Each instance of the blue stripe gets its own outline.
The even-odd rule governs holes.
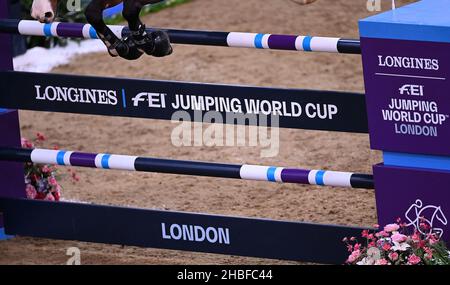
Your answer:
[[[98,39],[98,36],[95,29],[91,26],[89,30],[89,34],[90,38],[94,39]]]
[[[109,162],[109,160],[111,156],[110,154],[104,154],[101,161],[101,165],[103,169],[110,169]]]
[[[64,157],[66,153],[66,151],[59,151],[57,154],[57,158],[56,158],[58,166],[59,165],[65,165],[64,161]]]
[[[258,34],[255,36],[254,43],[255,47],[261,49],[263,49],[264,48],[262,42],[264,35],[265,34]]]
[[[276,182],[275,173],[277,169],[276,167],[270,167],[267,172],[267,177],[268,181],[275,182]]]
[[[51,37],[52,36],[51,29],[52,23],[48,23],[50,24],[44,24],[43,29],[44,35],[48,37]]]
[[[104,10],[103,13],[103,17],[106,18],[112,18],[117,15],[121,13],[123,10],[123,3],[120,4],[115,6],[114,6],[110,8]]]
[[[313,37],[309,36],[306,36],[303,40],[303,45],[302,43],[304,51],[312,51],[311,46],[311,41]]]
[[[126,108],[127,107],[126,102],[126,98],[125,89],[122,89],[122,95],[123,107]]]
[[[0,113],[5,113],[9,110],[7,109],[0,108]]]
[[[14,237],[10,235],[6,235],[5,232],[4,228],[0,228],[0,240],[5,240],[13,238]]]
[[[383,152],[384,164],[388,166],[395,166],[417,168],[423,168],[437,170],[441,170],[450,171],[450,157],[444,156],[422,155],[418,154],[398,153],[392,152]]]
[[[323,186],[325,185],[324,182],[324,176],[326,172],[326,171],[321,170],[316,173],[316,178],[315,176],[316,184],[319,185]]]

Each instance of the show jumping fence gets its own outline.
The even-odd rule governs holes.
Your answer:
[[[161,29],[168,32],[172,42],[176,44],[201,45],[252,48],[300,51],[325,52],[357,54],[361,53],[359,40],[324,37],[301,36],[291,35],[276,35],[257,33],[227,32],[186,30],[166,29]],[[0,22],[0,32],[11,33],[25,35],[56,37],[69,37],[74,38],[97,39],[98,37],[94,28],[90,24],[70,23],[63,23],[57,22],[46,24],[28,20],[20,20],[2,19]],[[123,26],[115,25],[111,25],[110,28],[119,38],[129,35],[129,29]],[[155,29],[146,29],[150,32]]]
[[[427,26],[424,20],[433,22],[442,12],[442,18],[447,17],[445,0],[435,0],[420,2],[361,21],[361,41],[336,38],[240,33],[168,30],[172,43],[187,44],[360,54],[362,46],[367,95],[353,93],[235,86],[162,81],[124,79],[17,72],[13,71],[8,35],[0,34],[0,107],[28,110],[169,120],[178,110],[186,111],[194,121],[204,121],[204,116],[195,116],[197,112],[213,112],[227,117],[237,113],[247,116],[244,121],[233,120],[222,123],[265,126],[289,128],[366,133],[370,130],[372,148],[385,151],[385,164],[374,166],[374,175],[327,171],[294,169],[267,166],[235,165],[126,156],[37,149],[33,150],[21,149],[19,123],[16,111],[6,111],[0,114],[0,133],[5,134],[0,141],[0,175],[6,175],[5,186],[0,191],[0,209],[3,213],[6,233],[17,235],[214,253],[326,263],[343,263],[348,255],[341,238],[351,236],[359,236],[363,228],[359,227],[328,225],[141,209],[64,202],[56,203],[24,199],[23,162],[46,163],[87,167],[206,176],[371,189],[375,186],[379,220],[380,224],[390,223],[412,206],[411,201],[423,200],[441,206],[447,215],[448,193],[449,175],[439,167],[450,165],[448,148],[442,147],[446,139],[413,137],[392,133],[393,125],[387,126],[379,122],[384,104],[396,98],[399,87],[422,85],[416,80],[429,80],[423,76],[419,79],[419,72],[405,76],[388,70],[389,66],[378,66],[384,55],[397,51],[408,51],[408,57],[428,58],[449,52],[429,53],[439,48],[448,51],[449,45],[436,45],[437,40],[448,43],[448,29],[435,30],[442,22]],[[60,23],[42,24],[32,21],[8,20],[5,0],[0,0],[0,32],[27,35],[96,38],[96,34],[90,25]],[[441,112],[450,112],[449,99],[439,96],[433,99],[441,106]],[[112,26],[115,33],[121,36],[128,34],[127,29],[121,26]],[[259,121],[260,114],[271,117],[270,123]],[[441,120],[444,137],[449,128]],[[192,104],[187,108],[180,107],[183,100]],[[409,81],[391,81],[403,76]],[[434,59],[444,65],[446,60]],[[438,75],[428,72],[427,77]],[[419,36],[418,28],[425,34]]]
[[[301,184],[356,188],[374,189],[373,175],[344,172],[317,170],[310,170],[254,165],[238,165],[176,160],[119,155],[85,153],[59,150],[4,148],[0,148],[0,160],[7,161],[11,161],[30,162],[38,164],[47,164],[121,170],[144,172],[152,172],[227,178]]]

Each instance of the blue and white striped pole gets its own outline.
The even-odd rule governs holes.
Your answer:
[[[40,164],[47,164],[96,168],[145,172],[169,173],[174,174],[228,178],[285,183],[290,183],[342,187],[372,189],[374,188],[373,175],[345,172],[318,170],[311,170],[277,167],[253,165],[240,165],[163,159],[101,153],[97,154],[58,150],[36,149],[0,148],[0,160],[11,161],[30,162]]]
[[[172,43],[178,44],[203,45],[264,49],[316,52],[322,52],[360,54],[361,50],[359,40],[344,39],[333,37],[323,37],[292,35],[285,35],[254,33],[230,32],[201,31],[187,30],[162,29],[168,32]],[[0,20],[0,32],[26,35],[56,37],[64,37],[94,39],[98,38],[94,29],[90,24],[72,23],[63,23],[57,22],[45,24],[29,20]],[[119,37],[123,37],[129,34],[129,30],[124,26],[112,25],[108,27]],[[153,29],[148,29],[149,33]]]

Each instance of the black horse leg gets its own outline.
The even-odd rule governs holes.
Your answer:
[[[152,4],[160,2],[162,0],[123,0],[124,8],[122,14],[128,22],[131,34],[131,38],[139,50],[153,56],[160,57],[172,54],[172,48],[170,44],[169,36],[164,31],[155,31],[149,34],[147,34],[145,25],[140,21],[139,14],[143,6],[147,4]]]
[[[85,14],[87,21],[93,26],[97,33],[99,37],[103,42],[107,48],[108,51],[111,56],[115,57],[119,56],[123,58],[131,60],[139,58],[142,54],[142,52],[138,51],[137,48],[132,45],[131,46],[127,43],[118,38],[108,27],[103,20],[103,11],[107,6],[107,0],[92,0],[86,9]]]

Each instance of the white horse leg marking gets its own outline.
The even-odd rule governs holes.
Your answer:
[[[31,12],[31,16],[35,19],[42,23],[44,22],[47,23],[52,22],[54,19],[56,12],[53,7],[54,6],[51,1],[52,0],[34,0],[32,4]]]

